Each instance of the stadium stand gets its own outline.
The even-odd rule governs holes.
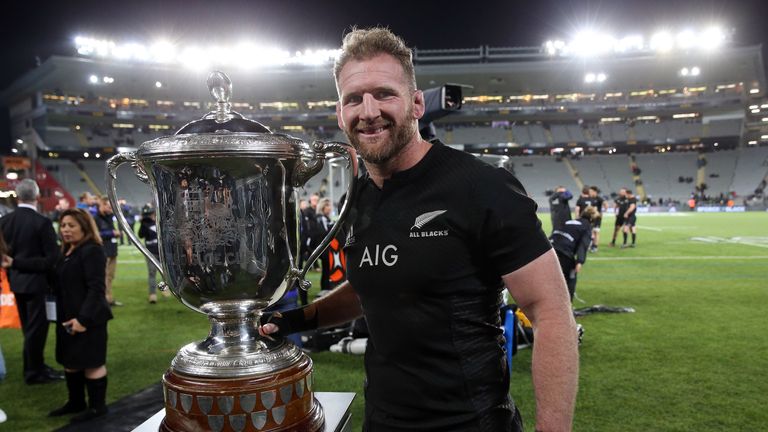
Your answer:
[[[610,190],[607,176],[601,163],[600,162],[600,156],[586,156],[570,160],[578,172],[580,177],[585,185],[592,186],[597,186],[605,195],[615,191]],[[618,156],[605,156],[607,157],[626,158],[622,155]]]
[[[672,198],[673,200],[684,201],[688,199],[694,191],[695,183],[678,182],[679,177],[696,177],[696,162],[698,155],[694,152],[682,153],[636,154],[637,166],[642,170],[641,177],[646,194],[654,200]]]
[[[686,51],[684,55],[660,56],[650,48],[604,55],[597,64],[604,70],[585,73],[582,64],[552,44],[538,47],[488,47],[442,50],[414,50],[418,87],[425,89],[450,82],[464,84],[461,111],[435,121],[436,135],[446,143],[471,153],[510,156],[509,164],[541,205],[546,203],[545,192],[560,183],[575,191],[578,184],[596,185],[609,196],[622,187],[636,188],[628,154],[636,154],[643,188],[650,197],[687,198],[699,182],[707,183],[706,195],[734,192],[743,197],[754,193],[766,176],[760,161],[768,141],[768,129],[763,124],[766,82],[761,47],[724,44],[713,51]],[[84,190],[104,192],[103,161],[115,153],[135,149],[142,143],[166,135],[205,115],[214,105],[204,90],[204,79],[190,84],[188,71],[176,64],[152,64],[147,68],[139,61],[92,56],[73,50],[73,56],[53,56],[0,94],[0,99],[11,108],[10,127],[18,155],[60,167],[51,173],[75,196]],[[321,140],[348,141],[338,128],[335,113],[336,89],[327,71],[330,64],[293,64],[289,67],[267,66],[256,75],[234,68],[227,70],[236,84],[232,102],[235,110],[273,129],[306,141]],[[345,182],[339,169],[325,170],[323,179],[312,179],[301,194],[321,193],[339,201]],[[140,204],[150,199],[145,186],[128,173],[119,180],[126,185],[125,198]],[[696,157],[704,151],[709,162],[698,175]],[[702,73],[694,79],[681,71],[695,64]],[[558,162],[553,153],[564,153],[567,163]],[[77,169],[79,164],[92,186]],[[98,69],[101,76],[90,77]]]
[[[530,196],[536,201],[540,207],[548,208],[546,191],[554,189],[556,186],[561,185],[574,192],[578,188],[574,180],[563,163],[556,158],[551,156],[522,156],[520,157],[513,157],[509,160],[514,164],[515,170],[515,174],[521,182]]]
[[[738,150],[724,150],[705,154],[706,159],[705,172],[705,182],[707,186],[707,193],[713,196],[723,194],[728,194],[733,191],[732,187],[736,170],[736,163],[739,152]]]
[[[755,193],[755,190],[766,177],[768,174],[768,147],[758,147],[756,148],[747,148],[741,149],[736,164],[733,181],[731,188],[739,197],[745,197]]]

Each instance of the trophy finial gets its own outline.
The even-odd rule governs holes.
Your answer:
[[[216,121],[222,123],[228,121],[234,116],[230,113],[231,107],[230,101],[232,96],[232,82],[226,74],[220,71],[214,71],[207,77],[207,85],[212,96],[216,99],[217,103]]]

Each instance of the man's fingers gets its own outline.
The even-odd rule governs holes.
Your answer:
[[[266,323],[260,328],[260,332],[261,332],[265,335],[272,334],[278,332],[279,328],[276,324],[272,323]]]

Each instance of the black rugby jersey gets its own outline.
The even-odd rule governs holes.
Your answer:
[[[469,154],[436,143],[414,168],[394,174],[379,190],[369,178],[363,178],[354,193],[353,206],[345,229],[348,279],[360,297],[370,333],[365,359],[367,379],[365,392],[367,404],[378,420],[390,425],[421,430],[455,430],[449,427],[475,421],[479,414],[513,409],[508,397],[509,377],[502,345],[499,311],[503,286],[501,276],[518,269],[546,252],[551,246],[535,213],[536,203],[526,196],[521,184],[507,171],[485,164]],[[490,426],[476,430],[503,430]]]
[[[632,210],[628,216],[628,218],[635,216],[637,208],[637,198],[635,197],[630,197],[632,198],[627,198],[627,205],[625,210],[624,208],[624,212],[627,212],[634,203],[635,207],[636,208],[632,209]]]

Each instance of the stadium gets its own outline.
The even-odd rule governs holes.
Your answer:
[[[678,431],[761,430],[768,420],[764,410],[768,353],[761,307],[766,302],[768,201],[768,102],[762,46],[736,43],[731,32],[717,26],[703,25],[685,29],[649,30],[648,34],[607,34],[589,30],[562,40],[544,40],[537,46],[488,46],[412,50],[418,89],[433,89],[437,114],[428,126],[439,141],[513,173],[536,202],[545,233],[551,233],[549,197],[558,186],[577,194],[585,187],[596,186],[609,206],[602,226],[613,227],[613,204],[621,188],[633,188],[638,198],[638,247],[629,251],[604,247],[588,257],[573,308],[600,305],[631,307],[636,313],[588,315],[577,320],[587,330],[580,351],[582,369],[573,430],[594,431],[639,430]],[[70,41],[70,55],[51,55],[0,92],[0,103],[7,107],[10,145],[2,158],[2,213],[12,212],[17,182],[32,177],[41,187],[40,212],[51,215],[63,197],[74,207],[82,194],[106,195],[105,161],[116,154],[136,151],[141,144],[171,134],[217,107],[204,83],[212,69],[225,71],[233,81],[232,109],[278,132],[310,143],[316,140],[348,142],[336,119],[337,92],[331,72],[335,49],[294,52],[252,45],[204,46],[99,38],[83,34]],[[168,297],[151,306],[146,300],[146,265],[143,256],[127,241],[120,248],[114,291],[124,304],[110,324],[110,403],[120,403],[155,385],[180,346],[205,335],[207,320]],[[0,340],[9,375],[0,385],[0,406],[9,416],[0,430],[28,431],[64,428],[67,420],[44,417],[65,395],[64,383],[31,389],[19,376],[23,339],[19,330],[1,329]],[[312,353],[317,391],[357,393],[348,430],[362,430],[364,373],[362,356],[323,351]],[[330,199],[336,210],[349,182],[343,162],[332,160],[297,193],[302,200],[316,194]],[[511,391],[531,431],[535,415],[530,368],[532,350],[521,350],[514,356]],[[118,195],[129,218],[154,201],[153,191],[126,166],[118,172]],[[92,430],[134,430],[147,416],[116,410],[126,427]],[[46,354],[53,365],[54,337],[49,337]],[[321,273],[314,271],[309,276],[317,283]],[[152,413],[163,405],[148,406]]]

